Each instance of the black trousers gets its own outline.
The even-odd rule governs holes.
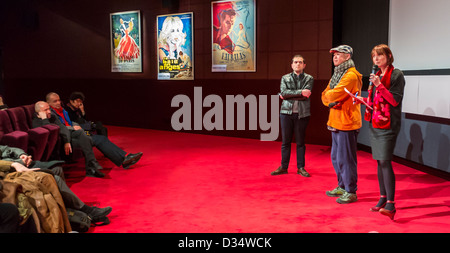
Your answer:
[[[86,134],[83,130],[77,130],[75,131],[71,131],[71,137],[72,149],[77,148],[81,149],[82,152],[85,159],[86,169],[90,166],[91,162],[95,162],[97,161],[93,150],[93,143],[92,139],[88,136]]]
[[[91,137],[93,141],[93,145],[97,148],[110,160],[117,166],[119,166],[123,163],[126,153],[126,152],[110,141],[107,136],[101,135],[92,135]]]
[[[93,150],[93,146],[97,148],[110,160],[116,165],[119,166],[123,163],[126,153],[126,152],[110,141],[107,136],[101,135],[97,135],[87,136],[83,130],[71,131],[72,142],[73,146],[81,149],[86,161],[86,167],[89,167],[90,161],[96,161],[95,155]]]
[[[305,142],[305,135],[306,129],[310,119],[310,117],[298,118],[298,113],[294,113],[290,115],[286,114],[280,114],[280,119],[282,136],[282,140],[281,155],[282,153],[281,165],[283,169],[288,169],[290,160],[292,139],[294,134],[295,137],[297,148],[296,147],[297,163],[297,168],[305,167],[305,153],[306,149]]]

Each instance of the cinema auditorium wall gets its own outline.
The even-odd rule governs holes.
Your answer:
[[[225,95],[277,95],[281,76],[291,71],[290,62],[293,55],[300,52],[307,60],[307,72],[316,78],[312,99],[312,116],[307,135],[307,143],[330,144],[330,137],[325,125],[328,111],[320,102],[320,94],[327,84],[332,72],[332,63],[329,51],[333,43],[333,0],[304,0],[256,1],[256,51],[257,71],[249,73],[211,73],[211,1],[197,0],[164,1],[160,0],[114,1],[78,1],[23,0],[4,4],[1,26],[6,36],[1,42],[3,69],[3,92],[6,102],[11,106],[33,103],[44,98],[47,92],[56,91],[64,100],[73,91],[83,91],[87,97],[85,103],[90,117],[111,125],[172,131],[171,116],[178,108],[171,107],[171,99],[178,94],[185,94],[193,100],[194,87],[202,87],[203,97],[214,93],[225,100]],[[194,47],[195,81],[156,81],[156,15],[183,12],[194,12]],[[142,45],[143,73],[112,73],[110,58],[109,14],[116,11],[140,10],[142,22]],[[195,130],[185,132],[252,138],[260,138],[261,130],[250,130],[243,130]]]
[[[357,66],[363,75],[364,87],[367,87],[371,64],[368,54],[373,45],[380,43],[388,43],[389,0],[358,1],[354,0],[302,0],[256,1],[256,51],[257,71],[250,73],[211,73],[211,0],[184,0],[88,1],[20,0],[16,1],[2,1],[0,5],[0,65],[1,69],[0,92],[11,107],[33,103],[44,98],[47,92],[54,91],[67,101],[67,95],[76,90],[84,92],[87,97],[86,104],[90,117],[111,125],[172,131],[171,117],[178,108],[171,107],[172,98],[183,93],[193,101],[195,87],[201,87],[203,97],[212,94],[219,95],[224,102],[227,95],[240,95],[270,96],[279,93],[280,76],[291,71],[290,61],[293,54],[301,53],[307,60],[306,72],[314,76],[315,84],[311,98],[312,116],[307,132],[307,144],[331,145],[330,135],[326,128],[328,109],[321,104],[320,93],[326,86],[333,69],[329,48],[339,44],[351,44],[355,50],[354,58]],[[195,81],[156,81],[156,15],[183,12],[194,12],[194,47]],[[143,73],[112,73],[110,58],[109,14],[116,11],[140,10],[142,21],[142,45]],[[434,155],[431,147],[426,147],[413,156],[396,150],[396,155],[412,162],[412,166],[420,164],[447,171],[449,167],[448,153]],[[187,132],[259,139],[263,130],[248,130],[248,122],[246,130],[192,130]],[[406,119],[406,126],[419,126],[436,125],[422,120]],[[367,140],[367,123],[360,134],[359,143],[366,148],[370,145]],[[399,149],[411,146],[421,149],[419,145],[400,137]],[[427,135],[432,134],[431,139],[440,139],[439,151],[446,142],[433,131],[427,131]],[[428,129],[448,129],[448,125],[437,123],[437,127]],[[431,159],[420,160],[422,153]],[[377,12],[371,11],[375,5]],[[203,113],[209,110],[204,108]]]

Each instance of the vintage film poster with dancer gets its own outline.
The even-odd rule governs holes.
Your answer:
[[[163,15],[157,16],[157,40],[158,80],[194,80],[194,57],[193,40],[194,36],[193,31],[193,12],[182,13]]]
[[[141,35],[141,30],[140,11],[132,11],[112,13],[110,15],[111,48],[111,72],[142,72]]]
[[[212,19],[212,72],[256,72],[256,37],[255,0],[235,0],[233,1],[217,1],[211,3]]]

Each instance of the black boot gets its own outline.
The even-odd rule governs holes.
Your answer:
[[[91,161],[86,168],[86,176],[95,177],[103,177],[106,175],[98,170],[104,169],[97,163],[99,162],[96,161]]]

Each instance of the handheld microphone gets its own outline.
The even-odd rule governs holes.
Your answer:
[[[373,65],[372,70],[372,74],[376,74],[377,70],[378,72],[378,67],[377,65]],[[373,88],[373,84],[370,80],[368,91],[369,91]]]

